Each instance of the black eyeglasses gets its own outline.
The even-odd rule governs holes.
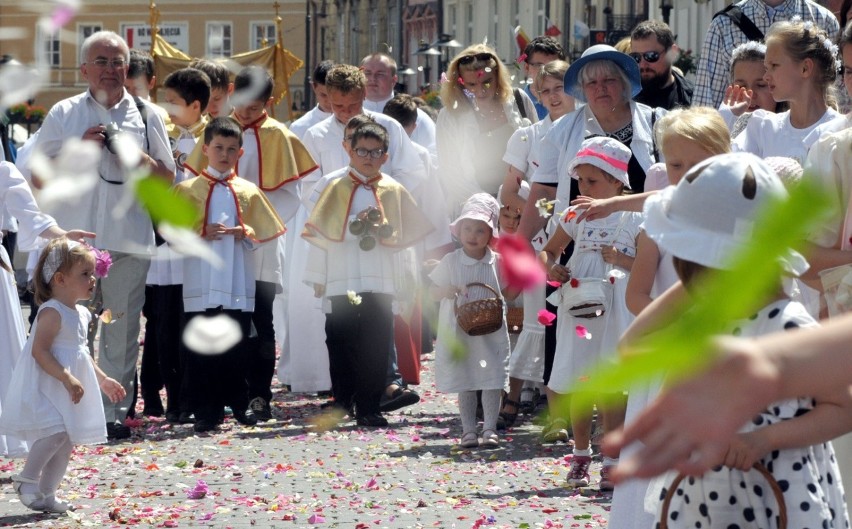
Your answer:
[[[362,158],[369,157],[373,159],[378,159],[386,152],[382,149],[369,150],[364,148],[358,148],[353,151],[357,154],[356,155]]]
[[[493,55],[491,53],[484,52],[476,54],[464,56],[458,59],[458,64],[463,65],[467,65],[475,61],[473,60],[484,62],[492,60],[495,60]]]
[[[630,53],[629,56],[635,60],[637,64],[641,62],[642,59],[649,63],[655,63],[659,60],[662,55],[660,52],[654,51],[649,51],[642,53]]]

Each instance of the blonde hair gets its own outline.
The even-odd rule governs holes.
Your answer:
[[[466,97],[464,93],[464,86],[459,82],[461,71],[475,71],[490,68],[494,76],[494,83],[496,83],[495,97],[504,103],[512,99],[512,87],[508,72],[493,49],[483,44],[477,44],[469,47],[458,54],[450,63],[446,72],[447,80],[441,86],[440,95],[445,108],[451,112],[460,105],[466,104]],[[464,65],[459,64],[460,60],[483,53],[491,54],[490,60],[480,60],[476,58]]]
[[[40,305],[53,297],[51,283],[57,272],[67,274],[73,266],[82,262],[94,262],[94,256],[89,246],[82,244],[77,244],[72,247],[69,246],[67,237],[60,237],[49,241],[47,245],[42,251],[33,274],[33,290],[36,303]],[[60,263],[49,281],[45,281],[44,274],[45,263],[52,252],[60,252]]]
[[[566,73],[570,65],[568,62],[561,60],[554,60],[543,65],[540,69],[534,81],[534,87],[537,93],[540,89],[540,86],[545,78],[552,78],[560,80],[563,80]]]
[[[704,149],[713,155],[723,154],[731,152],[731,139],[729,130],[721,116],[715,109],[708,107],[676,108],[663,116],[656,122],[654,132],[658,145],[664,146],[667,139],[673,136],[678,136],[701,145]]]
[[[813,78],[817,88],[821,90],[827,106],[837,109],[838,107],[833,85],[837,77],[838,66],[836,53],[837,47],[828,36],[826,32],[812,23],[799,21],[783,21],[772,24],[767,32],[766,39],[767,47],[773,39],[782,44],[786,53],[797,63],[809,59],[814,63],[816,74]]]
[[[632,52],[631,43],[631,36],[627,36],[618,41],[614,46],[616,50],[623,53],[628,54]]]

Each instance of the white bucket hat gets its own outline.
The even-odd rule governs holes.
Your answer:
[[[488,193],[476,193],[469,198],[462,207],[461,213],[450,225],[450,231],[454,237],[459,238],[459,224],[461,220],[466,219],[480,220],[484,222],[491,228],[492,234],[492,238],[496,239],[498,236],[498,224],[500,207],[496,199]]]
[[[568,172],[572,178],[577,179],[578,175],[576,171],[577,165],[588,164],[595,166],[624,184],[625,188],[630,189],[629,179],[627,169],[632,153],[630,149],[615,139],[600,136],[589,138],[583,141],[580,148],[575,157],[568,166]]]
[[[730,269],[732,257],[751,242],[756,215],[771,197],[781,198],[788,196],[785,187],[771,168],[757,156],[749,153],[733,153],[714,156],[693,167],[676,186],[669,186],[661,192],[648,198],[644,207],[644,228],[647,235],[663,249],[676,257],[715,269]],[[809,266],[801,254],[790,249],[782,259],[785,269],[792,274],[801,275]]]

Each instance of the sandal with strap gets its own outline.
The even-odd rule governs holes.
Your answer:
[[[499,448],[499,437],[496,431],[489,429],[484,429],[482,436],[482,448]]]
[[[12,478],[14,491],[18,496],[21,504],[30,509],[39,510],[44,499],[44,495],[40,492],[28,493],[22,493],[21,490],[23,484],[30,484],[38,486],[39,482],[38,480],[24,477],[20,475],[14,475]]]
[[[461,438],[460,445],[463,448],[474,448],[479,446],[479,441],[476,432],[468,432],[463,434]]]
[[[547,426],[545,428],[542,433],[542,442],[547,443],[568,442],[569,438],[567,429],[568,425],[567,420],[560,418],[556,418]]]
[[[55,495],[53,494],[45,496],[43,500],[37,504],[34,504],[32,508],[38,510],[49,513],[53,513],[60,514],[75,510],[75,508],[69,503],[65,501],[57,499]]]
[[[504,397],[503,403],[503,407],[508,406],[514,407],[515,411],[513,412],[500,411],[498,416],[497,427],[498,430],[504,430],[515,425],[520,408],[520,404],[516,401]]]

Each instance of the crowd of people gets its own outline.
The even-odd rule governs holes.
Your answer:
[[[593,456],[603,456],[598,489],[613,492],[610,527],[654,527],[662,515],[668,527],[773,527],[780,509],[764,490],[766,474],[783,492],[788,527],[849,527],[842,480],[851,451],[830,441],[852,430],[852,376],[840,366],[845,318],[814,331],[827,316],[826,279],[852,264],[849,209],[852,132],[842,106],[852,88],[852,25],[843,29],[834,14],[810,0],[742,0],[713,17],[694,82],[674,66],[678,44],[666,23],[650,19],[635,26],[624,51],[597,43],[571,63],[556,38],[533,38],[518,59],[528,82],[518,89],[501,57],[485,44],[470,45],[449,61],[439,90],[443,106],[437,114],[420,99],[397,92],[397,65],[389,54],[374,52],[355,65],[320,62],[310,77],[317,105],[288,125],[269,116],[274,82],[263,68],[251,66],[234,73],[217,61],[199,60],[161,80],[163,103],[149,101],[156,81],[152,59],[107,30],[92,34],[81,44],[79,61],[89,89],[54,105],[38,132],[17,152],[17,163],[0,162],[4,215],[17,217],[19,250],[32,252],[28,268],[35,295],[29,334],[24,327],[8,254],[0,249],[4,370],[0,374],[0,438],[4,455],[28,457],[12,484],[23,505],[33,510],[62,513],[73,507],[56,495],[74,445],[132,437],[125,420],[140,411],[203,432],[215,431],[229,415],[243,426],[273,419],[273,377],[291,391],[326,396],[323,425],[333,428],[350,420],[365,428],[388,427],[387,413],[417,404],[422,355],[434,350],[436,388],[457,395],[462,449],[500,447],[501,433],[546,399],[540,442],[568,444],[568,487],[590,487]],[[595,367],[661,327],[672,303],[686,303],[707,271],[728,269],[735,254],[749,245],[762,206],[785,195],[803,179],[812,179],[829,194],[833,208],[807,242],[805,255],[787,251],[771,299],[749,319],[730,323],[735,339],[718,341],[723,360],[703,377],[668,389],[659,378],[597,395],[579,395],[576,387]],[[191,253],[127,194],[140,172],[162,180],[200,212],[197,233],[205,250]],[[70,202],[43,213],[31,190],[50,184],[44,159],[75,159],[65,151],[73,138],[98,150],[91,183]],[[807,382],[793,383],[794,342],[835,377],[823,387],[820,370],[808,365]],[[215,350],[186,335],[211,321],[219,333]],[[652,475],[674,467],[695,475],[686,482]],[[600,435],[606,435],[604,455],[593,453]],[[146,324],[140,362],[139,341],[141,320]],[[518,269],[539,279],[519,281]]]

